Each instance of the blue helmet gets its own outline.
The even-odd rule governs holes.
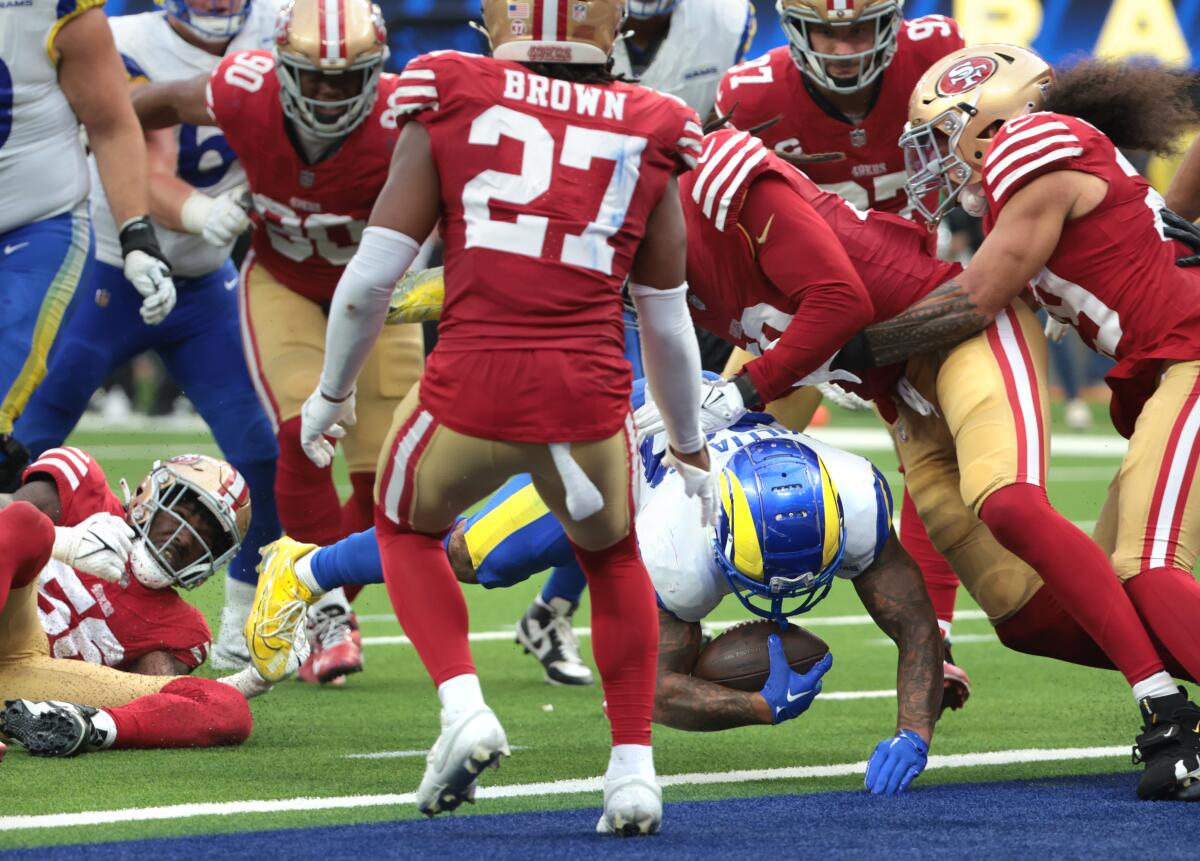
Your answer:
[[[787,618],[810,610],[828,594],[845,552],[846,536],[841,499],[826,466],[814,450],[794,439],[782,438],[752,442],[731,457],[719,476],[721,506],[714,542],[714,555],[739,599],[752,613],[785,624]],[[785,601],[798,603],[785,609]]]
[[[237,35],[244,26],[249,16],[252,0],[232,0],[224,4],[217,0],[211,0],[191,3],[186,0],[160,0],[168,16],[178,21],[202,39],[213,41],[229,40]],[[223,5],[230,11],[216,11],[216,8]]]
[[[681,0],[627,0],[627,16],[634,18],[647,18],[669,15]]]

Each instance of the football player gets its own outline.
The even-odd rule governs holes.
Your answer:
[[[48,357],[73,296],[93,258],[92,240],[86,200],[89,189],[88,167],[79,127],[82,122],[101,178],[110,193],[123,271],[143,298],[143,311],[157,323],[174,305],[174,288],[149,217],[146,153],[142,135],[127,100],[119,56],[114,47],[100,0],[34,0],[6,8],[0,39],[0,278],[5,286],[5,313],[0,345],[0,491],[14,490],[29,456],[11,436],[13,424],[44,377]]]
[[[289,534],[322,544],[371,525],[376,458],[383,447],[392,413],[421,372],[424,352],[419,326],[404,326],[386,332],[367,362],[357,394],[357,419],[343,442],[353,490],[342,508],[330,469],[317,467],[304,456],[299,437],[301,404],[318,382],[324,350],[326,315],[337,281],[358,246],[372,206],[384,185],[389,161],[403,122],[396,107],[404,94],[399,76],[383,73],[388,45],[381,12],[367,0],[299,0],[283,9],[273,51],[240,51],[227,55],[211,74],[180,83],[148,84],[134,89],[133,98],[144,121],[157,127],[181,122],[218,126],[243,167],[253,196],[255,224],[252,249],[242,267],[239,296],[244,350],[254,384],[279,439],[275,494],[280,520]],[[332,607],[312,659],[321,681],[361,669],[361,650],[348,624],[350,616],[344,600]]]
[[[112,494],[101,466],[79,448],[59,448],[46,453],[26,470],[23,484],[0,514],[0,542],[7,552],[0,573],[0,700],[7,701],[0,717],[0,732],[38,755],[62,756],[108,748],[179,747],[242,743],[251,730],[251,716],[245,699],[269,688],[251,667],[223,680],[179,678],[204,661],[210,633],[202,615],[180,598],[173,588],[195,588],[236,554],[251,517],[249,495],[242,477],[226,463],[200,455],[185,455],[156,463],[125,506]]]
[[[143,351],[154,350],[212,430],[224,454],[248,482],[254,501],[254,526],[230,566],[226,580],[227,602],[211,663],[221,669],[238,669],[249,661],[240,632],[253,595],[259,546],[278,537],[280,530],[274,502],[275,462],[279,454],[274,432],[260,404],[242,356],[236,293],[238,273],[229,258],[235,238],[250,224],[239,200],[246,177],[233,151],[218,130],[188,125],[152,134],[149,142],[151,213],[176,277],[178,303],[168,319],[152,326],[138,317],[138,295],[123,275],[116,219],[95,177],[97,162],[92,158],[92,215],[96,236],[96,262],[82,298],[61,333],[44,382],[33,398],[12,433],[34,456],[61,445],[84,411],[91,396],[110,372]],[[167,0],[162,10],[110,19],[110,28],[132,82],[185,79],[211,71],[225,55],[271,45],[277,11],[274,0],[192,0]]]
[[[1192,143],[1183,158],[1164,196],[1167,207],[1187,220],[1194,221],[1200,217],[1200,135]]]
[[[303,408],[303,441],[315,463],[328,464],[341,420],[354,417],[355,381],[383,324],[394,285],[414,260],[421,241],[441,218],[446,242],[446,303],[429,368],[396,412],[389,444],[381,454],[376,523],[387,587],[398,617],[439,690],[443,728],[417,793],[418,809],[432,816],[472,796],[478,771],[509,752],[504,730],[484,701],[469,649],[466,606],[440,542],[459,512],[517,473],[530,472],[544,500],[564,525],[591,586],[596,650],[614,732],[599,830],[629,835],[657,831],[662,811],[650,744],[656,642],[654,594],[637,551],[630,501],[633,433],[620,292],[627,275],[640,321],[646,372],[666,417],[672,446],[666,458],[684,473],[688,491],[704,500],[704,516],[711,516],[716,491],[697,411],[700,355],[686,310],[685,235],[675,176],[694,167],[702,133],[696,113],[675,98],[613,79],[609,60],[624,12],[624,0],[538,0],[527,5],[485,0],[482,13],[494,54],[490,58],[444,51],[416,59],[405,68],[394,102],[396,112],[409,116],[368,228],[333,297],[321,383]]]
[[[1146,722],[1134,752],[1147,766],[1137,790],[1141,798],[1161,798],[1185,791],[1200,778],[1200,710],[1174,685],[1155,652],[1152,633],[1195,679],[1200,668],[1200,584],[1191,576],[1200,542],[1200,511],[1194,504],[1200,439],[1195,415],[1200,379],[1200,273],[1176,265],[1176,258],[1194,256],[1195,237],[1183,223],[1187,244],[1174,240],[1180,222],[1116,147],[1165,151],[1195,116],[1183,79],[1153,68],[1086,62],[1059,76],[1032,51],[1005,45],[985,45],[952,54],[933,66],[911,94],[909,128],[903,139],[913,200],[938,192],[942,203],[925,214],[935,220],[956,204],[983,218],[987,238],[971,264],[967,295],[979,313],[990,317],[1032,285],[1034,294],[1055,320],[1074,326],[1087,345],[1118,362],[1108,375],[1113,425],[1130,442],[1095,529],[1100,548],[1080,539],[1043,544],[1031,540],[1031,494],[1001,490],[986,501],[982,514],[1001,543],[1020,555],[1039,553],[1046,583],[1127,677]],[[1018,390],[1012,394],[1025,410],[1040,393]],[[1051,579],[1051,561],[1075,574]],[[1041,467],[1045,451],[1035,451],[1028,461]]]

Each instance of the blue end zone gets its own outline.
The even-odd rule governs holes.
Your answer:
[[[948,853],[969,858],[1004,857],[1086,858],[1135,857],[1156,859],[1188,855],[1198,808],[1187,803],[1140,803],[1135,796],[1136,774],[1126,773],[1106,776],[998,783],[945,785],[915,790],[897,799],[875,798],[860,791],[667,804],[664,834],[652,839],[624,840],[593,834],[598,808],[526,814],[455,816],[436,819],[88,845],[65,846],[1,853],[5,859],[60,861],[84,859],[239,859],[290,858],[422,858],[554,859],[591,858],[600,850],[608,857],[720,857],[725,856],[912,859],[920,861]]]

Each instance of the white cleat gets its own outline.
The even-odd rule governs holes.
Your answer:
[[[662,796],[661,789],[654,778],[636,774],[632,774],[612,780],[606,778],[604,789],[604,811],[596,827],[597,833],[629,837],[656,834],[660,829],[662,818]]]
[[[464,801],[474,802],[476,782],[483,769],[490,766],[499,767],[500,758],[511,754],[505,733],[491,708],[483,706],[460,717],[450,725],[444,725],[440,736],[428,755],[425,773],[416,794],[418,810],[429,817],[456,809]]]

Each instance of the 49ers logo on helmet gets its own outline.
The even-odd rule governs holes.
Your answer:
[[[966,58],[955,64],[942,75],[936,86],[938,93],[944,96],[950,96],[962,94],[978,86],[994,75],[998,67],[996,62],[988,56]]]

